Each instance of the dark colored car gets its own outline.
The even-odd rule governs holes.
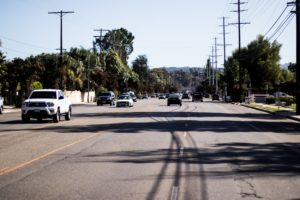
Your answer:
[[[214,100],[219,101],[219,95],[217,94],[213,94],[212,97],[213,102]]]
[[[145,93],[142,98],[143,99],[148,99],[149,98],[148,94]]]
[[[193,102],[198,101],[203,102],[203,96],[201,92],[194,92],[192,96],[192,100]]]
[[[187,93],[183,93],[182,95],[182,99],[190,99],[190,95]]]
[[[180,95],[178,94],[170,94],[167,100],[167,105],[170,106],[172,104],[180,104],[178,105],[182,106],[182,100]]]
[[[99,94],[97,97],[97,106],[106,104],[110,104],[111,106],[114,105],[115,98],[115,94],[111,91],[107,91],[109,92],[104,92]]]

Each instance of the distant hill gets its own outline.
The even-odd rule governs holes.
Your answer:
[[[169,73],[173,72],[178,71],[190,72],[190,68],[191,69],[195,68],[204,69],[200,67],[165,67],[165,68]]]
[[[288,69],[288,67],[290,64],[291,63],[287,63],[283,64],[280,66],[284,69]]]

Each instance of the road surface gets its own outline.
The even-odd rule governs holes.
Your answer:
[[[293,200],[300,199],[300,123],[240,106],[209,101],[201,102],[184,101],[182,107],[175,105],[167,106],[166,100],[151,99],[138,101],[132,108],[118,108],[93,104],[74,106],[71,121],[62,120],[58,124],[46,119],[41,122],[33,120],[29,123],[22,124],[19,113],[8,113],[0,116],[0,200],[28,199],[33,200],[76,199],[107,200],[126,199],[131,200],[178,199],[225,200],[242,199]]]

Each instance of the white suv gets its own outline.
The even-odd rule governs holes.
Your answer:
[[[70,102],[68,98],[65,97],[63,91],[55,89],[40,89],[38,90],[33,90],[29,96],[29,98],[24,101],[22,105],[22,121],[24,122],[28,122],[31,118],[35,118],[39,120],[40,121],[44,118],[49,118],[53,119],[54,122],[59,122],[60,120],[60,115],[64,115],[66,120],[70,120],[71,119],[71,115],[72,107]]]

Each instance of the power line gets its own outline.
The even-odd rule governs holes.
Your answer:
[[[53,50],[50,48],[44,47],[28,43],[16,40],[2,35],[0,35],[0,37],[13,42],[18,43],[23,45],[32,47],[40,49],[44,49],[47,50],[45,49],[49,50]]]
[[[4,48],[3,49],[17,53],[20,53],[28,56],[28,53],[22,51],[9,48],[6,47],[2,45],[0,48]]]
[[[282,16],[288,7],[287,5],[280,15],[269,29],[264,35],[264,37],[269,33],[279,20]]]
[[[275,40],[276,40],[280,37],[287,27],[291,22],[293,20],[294,16],[295,15],[290,15],[292,16],[288,19],[290,19],[287,23],[283,29],[276,38]]]
[[[270,40],[277,35],[278,32],[282,30],[281,29],[285,26],[288,21],[292,16],[291,12],[290,14],[289,12],[288,14],[285,18],[279,25],[274,32],[269,38],[268,36],[268,40]]]

